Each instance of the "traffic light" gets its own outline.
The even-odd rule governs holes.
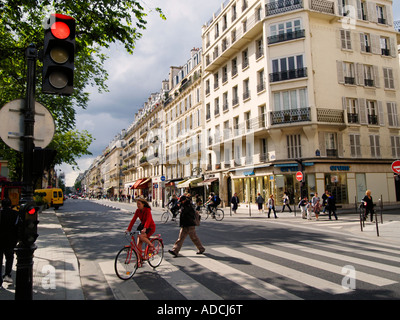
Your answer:
[[[30,245],[34,244],[38,236],[37,231],[37,226],[39,222],[38,219],[38,209],[34,202],[29,202],[21,205],[20,210],[20,218],[22,222],[22,226],[21,235],[19,240],[26,245]]]
[[[75,40],[75,29],[76,23],[74,18],[61,14],[52,14],[45,25],[43,59],[43,78],[42,89],[43,93],[65,95],[70,95],[73,93]]]

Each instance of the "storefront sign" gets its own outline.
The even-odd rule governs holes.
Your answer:
[[[350,170],[350,166],[331,166],[330,169],[332,171],[348,171]]]

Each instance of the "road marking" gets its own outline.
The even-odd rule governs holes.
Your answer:
[[[342,287],[341,285],[295,270],[257,257],[236,251],[226,247],[212,248],[215,250],[228,255],[228,256],[237,258],[242,259],[251,263],[259,267],[264,269],[275,273],[285,277],[307,285],[331,294],[341,294],[350,292],[350,290]]]
[[[346,264],[358,264],[390,272],[397,274],[400,274],[400,268],[384,264],[371,261],[350,256],[343,255],[335,253],[302,246],[297,244],[287,243],[280,242],[279,245],[289,248],[297,249],[302,251],[311,253],[316,254],[327,257],[344,261],[346,261]]]
[[[263,298],[273,300],[302,300],[301,298],[282,289],[247,274],[228,265],[207,257],[204,255],[193,256],[193,251],[185,250],[180,252],[185,257],[215,273],[226,278],[231,281],[252,292]],[[229,248],[220,248],[223,253]]]
[[[248,245],[247,248],[256,250],[264,253],[269,254],[283,258],[300,263],[336,274],[343,275],[342,271],[343,265],[336,265],[305,257],[274,249],[257,245]],[[383,286],[393,284],[397,282],[392,280],[391,280],[369,274],[363,272],[357,271],[357,280],[358,280],[378,286]]]

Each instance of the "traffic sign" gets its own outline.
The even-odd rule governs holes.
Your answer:
[[[391,166],[393,172],[397,174],[400,174],[400,160],[397,160],[393,162]]]
[[[25,107],[25,99],[18,99],[10,102],[3,106],[0,110],[0,138],[11,148],[17,151],[23,152],[23,145],[24,145],[22,137],[24,136],[24,115],[23,111]],[[55,131],[55,123],[51,114],[44,106],[37,102],[35,102],[35,113],[34,120],[35,118],[34,131],[34,141],[35,147],[45,148],[52,141]]]
[[[166,179],[166,177],[165,176],[161,176],[161,180],[163,183]]]
[[[303,179],[303,173],[299,171],[296,173],[296,178],[300,183]]]

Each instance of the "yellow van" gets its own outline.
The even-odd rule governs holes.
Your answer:
[[[50,188],[46,189],[36,189],[34,193],[37,194],[43,194],[43,197],[48,204],[49,207],[53,207],[56,209],[63,205],[63,193],[61,189],[57,188]]]

